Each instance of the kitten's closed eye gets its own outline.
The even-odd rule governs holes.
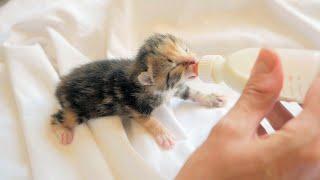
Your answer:
[[[167,59],[168,62],[172,63],[174,62],[170,59]]]

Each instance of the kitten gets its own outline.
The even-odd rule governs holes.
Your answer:
[[[206,95],[192,89],[185,85],[186,81],[195,77],[194,68],[196,61],[195,57],[181,40],[169,34],[155,34],[147,39],[140,49],[137,55],[133,60],[125,59],[105,60],[92,62],[75,69],[69,74],[63,77],[56,90],[56,96],[61,106],[60,110],[52,116],[52,123],[55,133],[60,136],[62,144],[68,144],[72,142],[74,127],[91,119],[104,116],[117,115],[126,121],[134,120],[144,126],[162,148],[169,149],[173,147],[174,143],[174,139],[165,127],[158,121],[150,116],[152,111],[163,103],[168,100],[170,93],[183,99],[190,99],[203,105],[211,107],[219,107],[224,105],[224,98],[214,94]]]

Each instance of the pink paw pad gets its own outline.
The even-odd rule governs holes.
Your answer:
[[[54,130],[56,135],[56,136],[61,144],[66,145],[70,144],[72,142],[74,133],[73,132],[72,130],[64,128],[58,128]]]
[[[170,134],[164,133],[162,134],[160,134],[156,136],[156,141],[163,149],[168,150],[173,148],[175,144],[175,140],[174,139]]]
[[[226,98],[223,96],[218,96],[214,94],[210,94],[205,96],[200,97],[197,99],[200,104],[208,107],[223,107],[226,103]]]

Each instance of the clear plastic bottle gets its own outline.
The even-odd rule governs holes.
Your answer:
[[[293,101],[301,103],[303,102],[305,95],[314,79],[319,75],[320,67],[320,51],[289,49],[274,49],[274,50],[280,58],[284,75],[284,84],[280,96],[280,100],[289,101]],[[239,92],[241,92],[250,76],[251,70],[257,58],[261,48],[249,48],[247,49],[243,49],[231,54],[226,58],[219,55],[209,55],[202,57],[198,64],[198,70],[199,78],[204,81],[217,83],[224,82],[233,89]]]

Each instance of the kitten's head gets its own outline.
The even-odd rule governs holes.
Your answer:
[[[172,35],[168,34],[155,34],[147,39],[144,44],[140,49],[136,59],[138,65],[142,71],[138,76],[138,79],[141,84],[148,86],[153,86],[160,90],[165,90],[173,88],[189,79],[192,79],[196,77],[195,68],[197,62],[195,56],[181,40]]]

